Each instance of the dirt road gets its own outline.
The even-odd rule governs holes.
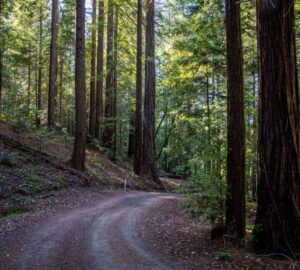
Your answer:
[[[104,200],[91,207],[81,208],[53,216],[45,220],[35,229],[24,232],[19,230],[0,239],[0,269],[73,269],[108,269],[129,270],[157,269],[161,270],[174,269],[185,269],[182,265],[151,250],[138,238],[136,233],[137,221],[141,214],[165,200],[174,200],[174,196],[157,193],[142,193],[134,192],[115,195]]]

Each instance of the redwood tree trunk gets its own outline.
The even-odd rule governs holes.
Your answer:
[[[102,141],[102,133],[103,111],[103,59],[104,37],[104,2],[101,0],[99,0],[99,4],[98,27],[98,47],[97,52],[98,50],[97,63],[97,79],[96,100],[96,118],[95,131],[95,135],[98,140]]]
[[[48,105],[48,128],[52,130],[55,128],[55,96],[57,72],[57,40],[58,20],[58,16],[59,0],[52,0],[52,12],[51,33],[50,58],[49,86]]]
[[[40,113],[42,109],[42,70],[43,50],[43,5],[44,4],[40,3],[39,14],[39,37],[38,66],[38,79],[37,96],[36,106],[37,105],[36,111],[37,109],[36,116],[36,127],[38,128],[40,125],[41,124]]]
[[[157,183],[162,187],[162,185],[159,179],[155,161],[156,160],[154,135],[155,133],[155,90],[156,86],[155,65],[155,48],[154,25],[155,7],[154,0],[147,0],[146,5],[146,37],[145,60],[145,87],[144,110],[143,137],[143,162],[141,170],[141,175],[148,177]]]
[[[258,205],[254,235],[254,242],[258,250],[279,251],[285,251],[293,255],[295,250],[300,250],[300,176],[299,167],[300,163],[299,156],[299,103],[295,49],[294,14],[293,0],[276,1],[258,0],[257,9],[258,22],[257,26],[258,34],[259,68],[259,128],[258,151],[258,180],[257,201]]]
[[[97,0],[93,0],[93,4],[92,25],[92,35],[91,56],[91,68],[90,89],[90,105],[89,126],[89,134],[93,137],[95,137],[96,127],[96,77],[95,79],[96,71],[96,4]]]
[[[72,167],[79,170],[84,170],[85,166],[85,160],[86,138],[86,102],[85,61],[85,0],[76,0],[76,48],[75,71],[75,92],[76,114],[76,121],[75,138],[73,151],[72,158]]]
[[[105,96],[106,94],[105,103],[105,118],[103,140],[103,145],[113,151],[114,122],[113,116],[114,92],[114,70],[113,65],[114,55],[113,48],[113,44],[114,26],[113,28],[114,20],[113,4],[112,0],[108,0],[108,8],[107,31],[107,57],[106,80],[106,91]]]
[[[143,124],[142,119],[142,37],[143,39],[142,30],[142,25],[143,15],[142,13],[143,9],[142,4],[142,0],[138,0],[137,21],[137,48],[136,71],[136,98],[135,119],[134,124],[135,128],[134,133],[134,171],[138,176],[141,172],[142,152],[142,128]]]
[[[115,5],[115,9],[114,36],[114,46],[113,50],[114,54],[113,69],[113,109],[112,107],[113,113],[113,159],[116,159],[117,138],[117,98],[118,78],[118,69],[117,71],[118,63],[118,31],[119,9],[117,5]]]
[[[227,107],[228,119],[228,141],[227,164],[227,185],[226,208],[226,221],[227,233],[243,238],[245,233],[245,135],[244,112],[243,74],[242,61],[242,43],[240,19],[240,4],[235,0],[225,0],[226,27],[227,51],[227,77],[228,99]]]
[[[63,125],[63,110],[62,106],[64,90],[63,87],[63,80],[64,62],[64,55],[62,51],[60,57],[60,62],[59,83],[59,87],[60,91],[59,96],[59,118],[60,126],[62,129]]]
[[[2,102],[3,80],[3,55],[2,48],[4,44],[3,43],[3,39],[1,36],[0,43],[0,115],[2,111]],[[0,0],[0,30],[1,32],[3,27],[2,22],[2,13],[3,5],[2,1],[4,0]]]

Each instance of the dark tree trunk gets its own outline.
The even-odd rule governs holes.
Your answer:
[[[64,55],[62,51],[60,57],[60,62],[59,83],[60,94],[59,95],[59,120],[60,126],[62,129],[63,125],[63,110],[62,106],[63,98],[63,80],[64,62]]]
[[[143,17],[142,10],[143,12],[142,0],[138,0],[137,21],[137,48],[136,71],[136,102],[134,128],[135,128],[134,133],[134,173],[139,175],[141,171],[142,153],[142,135],[143,137],[142,128],[143,124],[142,119],[142,37],[143,39],[142,30],[142,23]]]
[[[114,98],[114,69],[113,65],[114,55],[113,49],[114,41],[113,43],[114,28],[113,23],[114,25],[114,5],[112,0],[108,0],[108,8],[107,31],[107,61],[106,76],[105,109],[105,118],[103,140],[103,145],[111,150],[113,150],[114,123],[114,118],[113,120],[114,114],[113,110]]]
[[[0,115],[2,111],[2,107],[3,83],[3,53],[2,49],[4,44],[3,43],[3,39],[1,35],[0,42]],[[2,1],[4,0],[0,0],[0,30],[1,32],[3,27],[2,22],[2,15],[3,5]]]
[[[72,157],[72,167],[79,170],[84,170],[85,166],[85,160],[86,138],[86,102],[85,61],[85,0],[76,0],[76,48],[75,71],[75,86],[76,120],[75,139]]]
[[[294,4],[293,0],[271,2],[266,0],[259,0],[257,7],[257,19],[259,62],[259,127],[258,150],[258,180],[257,201],[258,205],[254,235],[254,242],[258,250],[277,251],[288,252],[292,255],[300,249],[300,176],[299,167],[300,163],[299,156],[299,103],[295,49],[294,16]]]
[[[50,58],[49,85],[48,106],[48,128],[52,131],[55,127],[55,101],[56,89],[57,67],[57,38],[58,22],[58,18],[59,0],[52,0],[52,12],[51,33]]]
[[[129,158],[132,158],[130,157],[134,156],[135,141],[134,142],[135,138],[134,130],[135,124],[135,114],[132,110],[130,116],[129,130],[128,147],[128,153],[127,153]]]
[[[117,98],[118,78],[117,68],[118,64],[118,27],[119,13],[119,9],[117,5],[115,5],[115,12],[114,33],[114,46],[113,50],[114,54],[113,71],[113,125],[114,123],[113,130],[113,159],[115,160],[116,158],[117,134]]]
[[[99,4],[98,27],[98,47],[97,52],[98,50],[97,63],[97,79],[96,100],[96,118],[95,131],[95,135],[98,140],[102,141],[102,134],[103,112],[103,59],[104,37],[104,4],[103,0],[99,0]]]
[[[155,90],[156,86],[155,65],[155,46],[154,27],[155,5],[154,0],[147,0],[146,5],[146,37],[145,60],[145,88],[144,111],[143,136],[143,163],[141,169],[141,175],[142,175],[151,179],[155,182],[162,187],[162,185],[158,176],[158,172],[156,167],[155,140],[154,138],[155,134]]]
[[[39,128],[41,123],[40,114],[40,113],[42,109],[42,71],[43,51],[43,7],[42,3],[40,3],[39,12],[39,37],[38,66],[38,81],[37,94],[36,107],[36,127]]]
[[[227,164],[227,185],[226,208],[226,222],[227,232],[241,238],[244,237],[245,231],[245,135],[244,112],[243,74],[242,61],[242,44],[240,18],[240,4],[235,1],[237,0],[226,0],[225,4],[226,22],[227,52],[227,73],[228,101],[227,105],[228,119],[228,141]]]
[[[96,7],[97,1],[93,0],[93,4],[92,25],[92,35],[91,56],[91,68],[90,89],[90,106],[89,125],[89,134],[93,137],[95,137],[96,133],[96,81],[96,31]]]

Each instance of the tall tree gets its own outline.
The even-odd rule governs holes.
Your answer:
[[[104,46],[104,4],[103,0],[99,0],[98,21],[98,38],[97,59],[97,69],[96,102],[96,116],[95,131],[95,135],[98,140],[102,141],[102,135],[103,109],[103,62],[104,62],[103,58],[104,52],[103,54]]]
[[[243,75],[242,54],[242,42],[240,16],[240,4],[233,0],[226,0],[225,3],[227,54],[227,80],[228,98],[227,105],[228,121],[227,125],[228,131],[227,170],[227,185],[226,208],[226,221],[227,233],[234,234],[239,237],[243,237],[245,233],[245,134],[244,111]]]
[[[113,110],[114,98],[114,70],[113,66],[114,56],[113,48],[114,42],[113,43],[114,27],[114,5],[112,0],[108,0],[108,7],[107,30],[107,53],[106,76],[106,88],[105,97],[106,95],[105,102],[105,118],[103,140],[103,145],[109,149],[113,150],[113,136],[115,135],[114,128]]]
[[[155,97],[156,84],[155,67],[155,35],[154,37],[155,29],[154,21],[155,11],[155,5],[154,0],[147,0],[146,5],[146,37],[145,60],[145,87],[144,110],[143,137],[143,162],[141,170],[141,175],[151,178],[155,182],[161,186],[162,186],[159,178],[158,173],[156,166],[155,141]]]
[[[58,28],[59,6],[59,0],[52,0],[52,10],[51,33],[50,56],[49,82],[49,86],[48,105],[48,128],[50,129],[54,129],[55,127],[55,101],[56,89],[57,67],[57,36]]]
[[[2,101],[3,79],[3,54],[2,50],[3,46],[3,38],[1,34],[0,42],[0,114],[2,110]],[[2,15],[3,5],[2,0],[0,0],[0,31],[2,34],[3,28],[3,24],[2,19],[3,13]]]
[[[43,3],[39,2],[39,35],[38,54],[38,79],[36,103],[36,126],[37,128],[41,125],[40,113],[42,109],[42,77],[43,57]]]
[[[259,62],[259,127],[258,150],[258,180],[257,201],[258,205],[254,235],[254,239],[257,249],[264,250],[280,250],[287,251],[293,255],[295,250],[300,250],[300,176],[299,167],[300,163],[299,156],[299,98],[295,46],[294,19],[294,0],[276,1],[259,0],[257,7],[257,19]]]
[[[28,116],[30,115],[30,111],[31,95],[31,77],[32,63],[31,49],[31,45],[29,42],[28,53],[28,57],[27,62],[28,60],[27,73],[28,77],[27,90],[27,114]]]
[[[113,129],[114,133],[113,140],[113,154],[114,154],[113,158],[116,159],[117,137],[116,135],[117,131],[117,98],[118,78],[118,37],[119,17],[119,8],[117,4],[115,4],[114,7],[115,12],[114,21],[114,40],[113,51],[114,55],[113,60],[113,109],[112,107],[113,115]]]
[[[142,42],[143,35],[142,34],[142,27],[143,13],[142,0],[138,0],[137,19],[137,45],[136,68],[136,101],[135,110],[134,133],[134,172],[139,175],[141,170],[142,152],[142,124],[143,126],[142,117]]]
[[[85,166],[86,133],[86,95],[85,56],[85,0],[76,0],[76,41],[75,76],[75,91],[76,121],[75,138],[72,157],[72,167],[79,170],[84,170]]]
[[[90,89],[90,105],[89,126],[89,134],[93,137],[95,137],[96,127],[96,75],[96,24],[96,9],[97,1],[93,0],[92,11],[92,34],[91,55],[91,68]]]

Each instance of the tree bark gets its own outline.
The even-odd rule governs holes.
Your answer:
[[[117,98],[118,78],[117,68],[118,66],[118,33],[119,9],[118,5],[115,5],[115,14],[114,19],[115,17],[114,28],[114,46],[113,51],[114,55],[113,68],[113,126],[113,134],[114,132],[113,139],[113,159],[116,160],[117,136]]]
[[[134,111],[131,111],[130,115],[129,128],[128,148],[128,152],[127,155],[129,158],[134,157],[135,143],[135,136],[134,132],[135,124],[135,115]]]
[[[227,233],[232,234],[239,238],[244,237],[245,233],[245,134],[244,111],[243,75],[242,54],[242,43],[240,19],[240,4],[233,0],[226,0],[225,3],[227,48],[227,76],[228,98],[227,106],[228,120],[227,126],[228,130],[227,175],[226,217],[226,221]]]
[[[294,18],[294,4],[293,0],[271,2],[266,0],[259,0],[257,4],[257,22],[259,65],[259,127],[258,150],[258,180],[257,201],[258,205],[254,233],[254,242],[257,250],[278,251],[288,252],[293,257],[295,252],[300,250],[300,172],[299,167],[300,163],[299,154],[299,101],[295,47]]]
[[[114,43],[113,39],[114,31],[114,5],[112,0],[108,0],[108,8],[107,31],[107,57],[106,80],[106,89],[105,96],[106,94],[105,103],[105,119],[104,128],[103,141],[103,145],[113,151],[113,146],[114,126],[113,114],[114,94],[114,70],[113,66],[114,56],[113,47]]]
[[[86,138],[86,91],[85,60],[85,0],[76,0],[76,48],[75,71],[75,95],[76,117],[76,121],[75,138],[72,157],[72,167],[78,170],[84,171],[85,167],[85,160]]]
[[[31,61],[32,63],[31,56],[31,46],[29,43],[28,52],[28,69],[27,71],[28,75],[27,92],[27,114],[29,117],[30,113],[30,109],[31,93]]]
[[[142,42],[143,37],[142,30],[143,11],[142,0],[138,0],[137,21],[137,46],[136,69],[136,101],[135,110],[134,133],[134,173],[139,175],[141,171],[142,153],[142,135],[143,137],[142,128],[143,124],[142,119],[142,77]]]
[[[62,51],[60,57],[60,62],[59,83],[60,94],[59,95],[59,120],[60,126],[62,129],[63,125],[63,108],[62,108],[64,89],[63,85],[63,81],[64,63],[64,54]]]
[[[155,92],[156,86],[155,63],[155,38],[154,34],[155,32],[154,28],[155,6],[154,0],[147,0],[146,5],[146,37],[145,60],[145,87],[144,110],[143,137],[143,163],[141,169],[141,176],[147,177],[151,179],[155,182],[162,188],[162,184],[159,179],[158,172],[156,166],[155,142],[154,138],[155,134]]]
[[[37,97],[36,106],[37,104],[36,111],[36,127],[39,128],[41,124],[40,113],[42,109],[42,71],[43,51],[43,5],[44,4],[40,3],[39,12],[39,42],[38,61],[38,82],[37,93]]]
[[[96,100],[96,113],[95,134],[96,137],[101,143],[102,139],[102,134],[103,112],[103,64],[104,60],[103,60],[104,38],[104,4],[103,0],[99,0],[99,4],[98,27],[98,47],[97,52],[98,50],[97,63],[97,79]]]
[[[96,72],[96,12],[97,14],[96,9],[97,1],[93,0],[92,27],[92,35],[91,56],[91,68],[90,89],[90,105],[89,126],[89,134],[94,138],[96,134],[96,76],[95,78]]]
[[[3,83],[3,53],[2,49],[4,44],[3,43],[3,38],[1,35],[0,42],[0,115],[2,111],[2,107]],[[2,16],[3,5],[2,1],[4,0],[0,0],[0,31],[4,31],[1,29],[3,29]]]
[[[56,89],[57,67],[57,42],[58,22],[58,18],[59,0],[52,0],[52,12],[51,33],[50,58],[50,62],[49,85],[48,106],[48,128],[52,131],[55,127],[55,99]]]

